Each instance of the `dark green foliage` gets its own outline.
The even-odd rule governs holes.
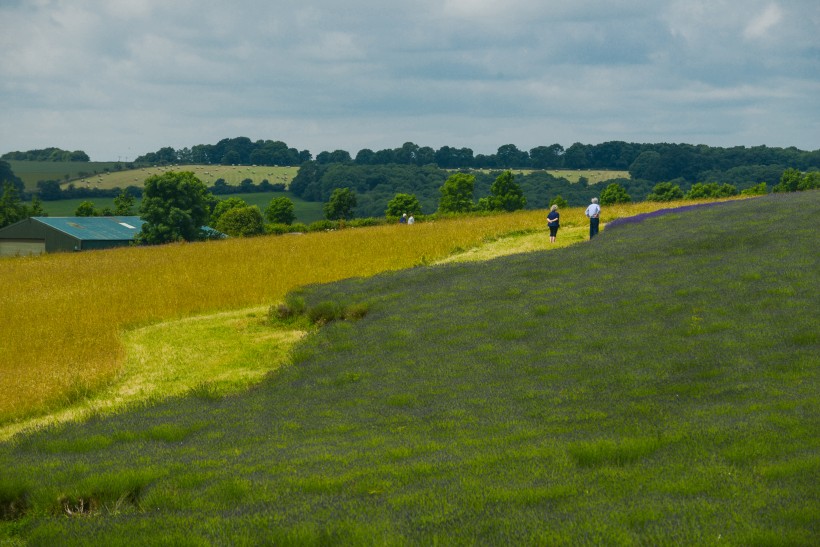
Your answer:
[[[33,161],[68,162],[89,162],[90,158],[84,151],[78,150],[73,152],[53,147],[42,149],[35,149],[24,152],[19,151],[9,152],[3,155],[2,159],[14,160]]]
[[[249,205],[245,200],[239,197],[230,197],[218,200],[210,215],[210,221],[215,227],[222,215],[232,209],[249,207]]]
[[[684,196],[683,192],[679,186],[670,182],[663,182],[655,185],[651,193],[646,198],[647,201],[654,201],[658,202],[682,199]]]
[[[272,198],[265,210],[265,217],[268,222],[276,224],[280,224],[291,225],[296,219],[293,201],[286,197],[282,196]]]
[[[30,502],[28,498],[28,494],[30,487],[25,480],[18,477],[6,476],[0,476],[0,521],[6,521],[21,518],[25,513],[29,506]]]
[[[806,173],[801,179],[798,185],[798,191],[804,191],[809,190],[816,189],[820,188],[820,171],[811,171],[813,172]]]
[[[464,213],[474,210],[473,196],[475,183],[475,175],[464,173],[455,173],[450,175],[443,185],[440,190],[441,196],[438,208],[438,212],[443,213]]]
[[[93,202],[89,201],[84,201],[79,204],[75,211],[73,215],[80,217],[87,217],[100,216],[100,211],[96,210]]]
[[[729,202],[603,230],[592,242],[553,251],[516,255],[481,263],[429,267],[305,288],[298,295],[306,310],[329,303],[367,302],[367,314],[359,322],[331,321],[293,349],[293,362],[247,393],[215,400],[189,396],[78,424],[30,432],[0,446],[0,466],[26,482],[6,498],[30,500],[23,519],[0,525],[0,540],[23,544],[143,544],[534,545],[814,545],[818,534],[817,472],[820,467],[820,384],[816,320],[820,266],[816,230],[820,192],[802,192]],[[98,499],[94,518],[68,518],[60,500],[71,509]]]
[[[559,208],[565,208],[569,205],[567,201],[561,195],[557,195],[549,201],[549,208],[556,204]]]
[[[316,162],[308,162],[300,167],[299,172],[290,184],[290,190],[298,197],[311,201],[326,202],[335,188],[350,187],[357,195],[357,213],[361,216],[382,216],[389,201],[395,197],[397,193],[410,194],[416,196],[424,212],[431,213],[436,209],[439,195],[439,190],[449,173],[434,166],[390,165],[320,164]]]
[[[203,229],[208,223],[213,197],[208,191],[206,186],[191,172],[168,172],[162,175],[156,175],[146,179],[140,211],[140,216],[145,222],[137,238],[140,243],[157,244],[179,241],[194,241],[206,239],[207,235]]]
[[[403,193],[398,193],[388,202],[385,214],[386,217],[395,219],[400,217],[404,214],[417,216],[422,213],[421,205],[415,195]]]
[[[248,206],[243,207],[232,208],[221,215],[215,226],[217,230],[231,237],[248,237],[265,233],[264,222],[260,209],[256,206]]]
[[[25,189],[24,181],[15,175],[9,163],[5,161],[0,161],[0,188],[4,188],[8,184],[13,186],[17,191],[19,195],[24,193]]]
[[[515,181],[515,177],[511,171],[505,171],[498,176],[493,183],[490,189],[490,195],[479,200],[477,209],[491,211],[505,211],[509,212],[521,209],[526,205],[526,200],[520,187]]]
[[[114,198],[114,207],[113,214],[116,216],[129,216],[133,214],[132,208],[134,207],[135,199],[127,189],[123,189],[118,196]]]
[[[802,191],[820,188],[820,172],[814,171],[804,174],[795,169],[787,169],[782,175],[778,184],[773,188],[773,192],[789,192]]]
[[[609,205],[619,203],[627,203],[631,202],[631,197],[621,185],[617,183],[611,183],[601,192],[600,201],[601,205]]]
[[[799,170],[791,168],[784,171],[782,174],[778,184],[773,188],[773,192],[794,192],[798,190],[798,187],[802,177],[802,174]]]
[[[0,195],[0,228],[13,224],[28,217],[28,211],[24,204],[21,202],[18,190],[15,186],[9,183],[4,183],[2,189],[2,195]]]
[[[714,183],[695,183],[685,195],[685,199],[702,199],[719,198],[733,196],[738,194],[737,190],[734,186],[725,183],[721,185]]]
[[[370,306],[365,301],[352,304],[347,304],[335,299],[318,302],[307,307],[305,300],[300,293],[289,293],[284,301],[270,307],[268,314],[269,321],[278,321],[293,322],[301,317],[306,317],[312,325],[321,326],[333,321],[340,320],[356,321],[366,316]]]
[[[764,181],[758,184],[745,189],[740,192],[741,195],[766,195],[768,192],[767,185]]]
[[[337,188],[332,193],[329,200],[324,207],[324,211],[325,215],[328,220],[344,220],[352,218],[357,204],[357,200],[356,193],[349,188]]]

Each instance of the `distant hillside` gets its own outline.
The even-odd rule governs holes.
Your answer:
[[[273,184],[280,183],[289,184],[298,171],[298,167],[278,167],[258,166],[184,165],[138,168],[132,169],[122,162],[89,162],[4,160],[8,162],[14,174],[23,180],[27,191],[36,191],[38,180],[59,180],[63,186],[71,185],[105,189],[133,186],[142,187],[145,179],[150,176],[170,170],[185,170],[192,171],[204,182],[211,187],[217,178],[223,178],[228,184],[237,186],[246,178],[250,178],[257,184],[266,178]]]

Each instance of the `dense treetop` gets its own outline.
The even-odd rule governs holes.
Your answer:
[[[9,152],[0,157],[0,159],[7,160],[38,161],[48,161],[61,162],[65,161],[76,162],[87,162],[91,160],[85,152],[80,150],[74,151],[69,151],[58,148],[50,147],[50,148],[30,150],[25,152],[19,151]]]
[[[472,149],[443,146],[437,149],[408,142],[398,148],[378,150],[363,149],[352,155],[344,150],[322,151],[314,159],[310,151],[291,148],[281,141],[262,140],[252,141],[245,137],[220,140],[216,145],[198,145],[178,150],[168,147],[136,158],[136,163],[166,163],[287,165],[296,166],[311,160],[320,165],[337,164],[368,165],[433,165],[442,169],[600,169],[629,171],[632,178],[656,182],[680,179],[689,183],[715,181],[735,183],[737,178],[760,178],[759,173],[764,171],[773,182],[785,168],[795,168],[804,171],[820,168],[820,150],[804,151],[794,147],[784,148],[762,146],[748,147],[740,146],[727,148],[699,145],[668,143],[643,144],[613,141],[592,145],[576,142],[566,149],[560,144],[537,146],[528,151],[511,144],[501,145],[495,154],[475,154]],[[774,178],[768,171],[777,172]]]

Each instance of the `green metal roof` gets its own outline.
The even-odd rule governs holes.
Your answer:
[[[139,216],[117,216],[115,217],[32,217],[32,221],[36,221],[80,240],[114,240],[118,241],[133,240],[144,222]]]

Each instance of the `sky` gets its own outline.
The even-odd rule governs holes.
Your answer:
[[[52,147],[84,151],[95,161],[126,161],[167,146],[178,149],[236,137],[284,141],[290,147],[312,152],[396,148],[408,142],[437,149],[446,145],[491,155],[502,145],[513,144],[522,150],[551,145],[594,144],[613,140],[643,143],[673,142],[726,147],[760,145],[820,150],[820,2],[813,0],[427,0],[397,2],[386,0],[233,0],[0,0],[0,153]]]

